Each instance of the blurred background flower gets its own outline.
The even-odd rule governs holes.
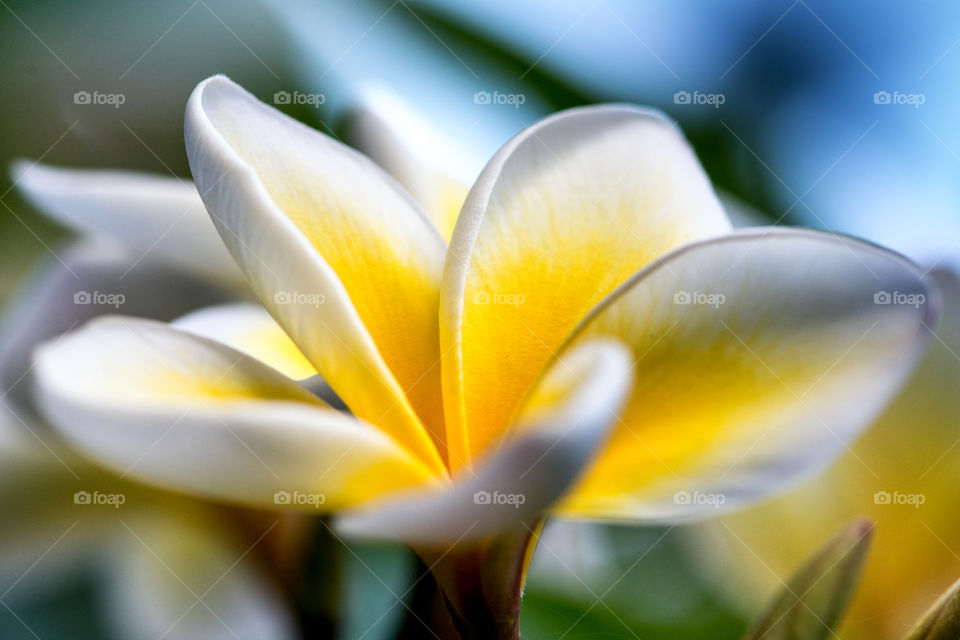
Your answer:
[[[657,106],[679,121],[718,189],[755,223],[803,224],[856,234],[904,252],[929,269],[960,267],[960,133],[955,116],[960,44],[960,6],[944,1],[911,4],[885,0],[867,5],[811,0],[637,2],[610,0],[447,3],[430,0],[285,1],[173,0],[165,3],[4,0],[0,9],[0,78],[7,89],[0,119],[0,166],[20,157],[65,166],[123,168],[187,178],[182,122],[187,95],[201,79],[222,72],[293,116],[366,149],[438,216],[451,214],[484,162],[510,135],[554,109],[616,99]],[[650,528],[549,524],[531,570],[522,621],[529,637],[580,637],[600,633],[662,637],[736,637],[765,593],[852,515],[868,512],[877,519],[876,543],[852,617],[841,634],[854,638],[891,638],[960,573],[960,515],[956,513],[957,393],[960,346],[955,330],[957,287],[944,287],[948,314],[926,360],[900,399],[826,477],[772,504],[704,527]],[[101,570],[58,573],[56,580],[30,580],[56,559],[40,541],[32,548],[4,543],[3,572],[12,576],[0,598],[0,637],[58,637],[58,620],[75,637],[117,637],[104,612]],[[370,631],[370,612],[344,612],[343,637],[390,637],[407,612],[397,599],[416,597],[417,562],[398,549],[346,547],[335,543],[348,594],[362,594],[382,618]],[[29,273],[72,265],[67,232],[24,202],[9,175],[0,176],[0,295],[4,301],[40,278]],[[36,464],[60,468],[49,482],[4,479],[4,531],[31,531],[38,504],[16,500],[24,483],[49,487],[54,505],[73,494],[67,474],[50,452],[60,450],[47,432],[26,433],[17,419],[5,415],[4,473]],[[390,167],[391,151],[365,135],[372,120],[393,133],[392,141],[424,168]],[[926,496],[922,506],[874,503],[877,491]],[[407,178],[427,169],[448,186],[428,193]],[[22,390],[16,376],[0,390],[5,405]],[[65,529],[87,512],[57,514]],[[59,543],[67,548],[80,528]]]

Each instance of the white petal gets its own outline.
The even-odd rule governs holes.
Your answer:
[[[186,180],[127,171],[59,168],[21,160],[13,164],[13,181],[30,203],[43,213],[83,235],[109,238],[127,249],[133,257],[133,272],[148,257],[197,274],[232,287],[246,287],[243,277],[211,223],[194,185]]]
[[[462,142],[442,135],[421,113],[387,88],[372,84],[361,89],[360,105],[351,113],[350,142],[370,157],[397,179],[423,207],[435,227],[444,238],[449,240],[470,184],[475,180],[485,158],[475,160],[470,149],[461,148]]]
[[[45,262],[5,304],[0,329],[0,385],[5,393],[3,400],[25,417],[33,415],[30,374],[33,350],[39,343],[55,337],[96,316],[120,312],[131,315],[164,320],[169,320],[196,308],[225,301],[231,297],[229,292],[162,265],[151,264],[150,268],[127,272],[130,262],[128,254],[107,246],[86,242],[74,244],[63,250],[58,250],[59,259]]]

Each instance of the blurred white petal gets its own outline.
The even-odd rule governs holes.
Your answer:
[[[132,257],[131,272],[147,268],[153,261],[161,261],[175,268],[190,272],[230,287],[245,289],[245,281],[212,224],[194,185],[188,180],[129,171],[98,169],[78,169],[55,167],[21,160],[14,163],[12,171],[14,183],[30,203],[43,213],[84,236],[110,239],[129,252]],[[152,260],[139,266],[147,256]]]
[[[259,562],[258,541],[250,543],[237,538],[197,514],[161,510],[151,515],[143,514],[122,523],[112,534],[109,548],[102,552],[108,574],[107,613],[116,633],[126,640],[282,640],[293,640],[299,636],[289,603],[285,602]]]
[[[30,375],[33,349],[40,343],[55,337],[96,316],[121,312],[127,314],[167,321],[196,308],[225,301],[233,297],[229,292],[162,265],[150,262],[149,267],[128,272],[130,255],[112,246],[82,242],[57,250],[58,259],[45,262],[30,276],[4,307],[0,327],[0,382],[4,395],[3,401],[25,417],[33,415],[31,393],[32,381]]]

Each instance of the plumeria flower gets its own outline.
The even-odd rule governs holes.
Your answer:
[[[711,514],[768,494],[823,467],[876,415],[915,362],[935,311],[935,288],[920,270],[897,254],[850,238],[791,228],[733,232],[695,156],[673,124],[655,112],[627,106],[588,107],[556,114],[522,131],[492,158],[468,194],[448,244],[410,196],[365,156],[277,112],[221,76],[199,84],[186,107],[186,143],[194,179],[221,237],[265,310],[230,305],[197,312],[170,324],[118,316],[96,320],[37,351],[37,401],[50,421],[91,457],[155,485],[245,505],[335,512],[343,534],[407,542],[430,563],[464,636],[515,637],[519,594],[532,542],[544,515],[644,521],[672,521]],[[339,411],[311,392],[311,370],[323,378],[350,412]],[[293,376],[290,351],[263,348],[289,339],[310,368]]]

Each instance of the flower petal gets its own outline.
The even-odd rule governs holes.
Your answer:
[[[445,244],[412,200],[368,158],[268,107],[222,76],[200,83],[189,100],[186,118],[187,149],[194,177],[217,227],[262,302],[348,406],[358,416],[382,428],[440,471],[444,465],[422,421],[441,445],[443,439],[442,406],[439,389],[438,299]]]
[[[471,172],[475,163],[452,139],[442,135],[422,114],[388,89],[375,85],[364,87],[362,103],[351,113],[350,142],[391,174],[423,207],[434,226],[445,240],[450,238],[468,190],[484,160]]]
[[[246,354],[270,366],[291,379],[302,380],[317,375],[316,370],[284,331],[261,305],[246,303],[235,303],[209,307],[192,312],[173,321],[170,326],[208,339],[217,341]]]
[[[152,321],[114,316],[98,319],[57,341],[40,347],[36,358],[37,402],[45,416],[77,447],[110,468],[166,488],[258,506],[275,506],[274,494],[278,491],[324,496],[323,500],[301,503],[308,508],[337,509],[398,488],[420,484],[432,476],[428,468],[380,430],[332,409],[288,378],[249,357],[228,347]]]
[[[83,235],[109,238],[127,249],[134,256],[131,271],[146,257],[195,273],[232,287],[246,287],[243,276],[211,223],[194,185],[186,180],[129,171],[60,168],[21,160],[14,163],[12,170],[14,183],[29,202],[46,215]]]
[[[561,113],[528,128],[504,146],[489,163],[468,196],[452,238],[445,268],[441,307],[441,345],[448,442],[454,460],[479,451],[499,437],[515,415],[523,397],[552,354],[586,312],[637,269],[682,243],[729,230],[729,224],[692,150],[672,124],[657,113],[626,106],[607,106],[576,109]]]
[[[4,390],[3,401],[12,405],[18,413],[33,415],[29,373],[32,367],[32,352],[38,344],[63,333],[96,316],[119,312],[166,321],[199,307],[223,302],[231,297],[227,291],[161,264],[151,264],[150,269],[138,269],[128,272],[130,261],[126,253],[114,247],[87,241],[75,243],[58,252],[58,260],[45,263],[27,278],[23,286],[6,302],[0,326],[0,386]]]
[[[430,547],[478,541],[523,525],[533,528],[540,517],[572,484],[603,442],[611,424],[615,423],[630,386],[628,351],[613,341],[595,341],[586,343],[571,351],[547,373],[528,402],[509,438],[473,470],[465,470],[452,486],[418,491],[343,514],[336,523],[344,534],[366,538],[403,541],[416,547]]]
[[[940,262],[930,262],[930,275],[938,286],[943,307],[934,338],[904,388],[865,433],[829,469],[801,487],[693,531],[688,552],[713,576],[719,575],[739,603],[756,605],[781,584],[778,576],[784,576],[811,552],[811,541],[827,537],[842,522],[865,516],[879,522],[878,533],[862,582],[843,632],[857,638],[882,638],[917,617],[957,576],[959,564],[954,554],[960,545],[955,496],[960,480],[960,396],[957,392],[960,366],[960,278],[955,272],[939,269]],[[777,536],[770,537],[770,522],[777,522]],[[699,555],[694,549],[715,549],[709,556]],[[904,550],[909,550],[909,562],[904,561]],[[885,491],[892,500],[883,500]]]
[[[875,417],[903,381],[924,346],[938,304],[936,287],[916,266],[897,254],[857,240],[819,232],[773,228],[746,231],[682,248],[637,274],[596,308],[579,329],[572,343],[612,336],[631,346],[637,363],[634,388],[621,425],[580,486],[562,506],[562,513],[609,518],[676,519],[710,513],[767,495],[826,466]]]

